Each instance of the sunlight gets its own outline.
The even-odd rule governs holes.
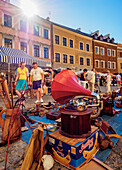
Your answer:
[[[32,17],[32,16],[37,14],[38,12],[36,4],[31,0],[21,0],[21,7],[24,13],[27,17]]]

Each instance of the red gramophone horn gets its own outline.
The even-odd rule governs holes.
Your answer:
[[[53,81],[51,86],[51,90],[52,96],[54,99],[55,100],[61,104],[65,104],[75,97],[76,96],[81,95],[85,96],[89,96],[91,95],[91,91],[88,90],[83,87],[78,83],[78,79],[76,75],[73,71],[69,70],[64,70],[62,71],[56,75]]]

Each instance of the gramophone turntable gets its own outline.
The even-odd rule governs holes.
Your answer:
[[[93,153],[94,155],[98,150],[99,128],[91,125],[91,119],[98,117],[100,113],[102,106],[102,102],[99,95],[88,90],[84,88],[78,83],[78,79],[74,72],[70,70],[64,70],[62,71],[56,75],[52,83],[51,90],[52,96],[56,102],[63,106],[58,110],[61,114],[61,125],[60,129],[53,132],[49,134],[49,140],[46,146],[46,148],[48,151],[53,157],[55,159],[66,166],[72,169],[77,169],[79,168],[91,158],[93,157]],[[93,109],[90,107],[95,107],[97,110],[97,112],[93,113]],[[62,144],[60,149],[60,143]]]
[[[100,97],[99,95],[88,90],[84,88],[78,83],[78,79],[76,75],[73,71],[69,70],[63,70],[63,71],[57,74],[52,83],[51,89],[52,95],[55,100],[61,104],[65,105],[67,105],[62,108],[58,109],[61,114],[61,126],[60,133],[64,135],[64,136],[76,138],[82,137],[86,137],[90,136],[91,132],[91,118],[95,118],[99,115],[102,108],[102,101],[100,101]],[[84,98],[86,98],[86,96],[90,96],[92,98],[96,98],[96,103],[88,104],[85,102]],[[96,107],[97,109],[97,113],[95,114],[93,114],[93,110],[89,108],[92,107]],[[73,99],[77,96],[81,96],[81,101],[79,102],[78,103],[76,99]]]

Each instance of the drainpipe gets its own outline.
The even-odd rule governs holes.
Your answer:
[[[93,54],[93,68],[95,68],[94,59],[94,40],[92,40],[92,44]]]
[[[53,23],[51,23],[51,60],[52,70],[54,67],[54,52],[53,39]]]

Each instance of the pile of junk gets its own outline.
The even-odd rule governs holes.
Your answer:
[[[6,109],[0,108],[0,123],[2,130],[2,142],[0,146],[7,145],[9,148],[9,143],[15,142],[21,138],[23,134],[29,130],[33,131],[27,146],[24,153],[24,160],[21,168],[22,170],[29,169],[39,169],[42,163],[45,170],[46,169],[51,169],[54,164],[54,159],[65,166],[70,169],[89,169],[94,166],[94,168],[105,169],[111,169],[109,167],[99,160],[93,157],[100,150],[104,150],[108,148],[112,148],[114,144],[112,138],[122,138],[116,132],[101,116],[106,115],[112,117],[117,114],[120,114],[122,106],[122,88],[118,91],[113,91],[112,94],[100,94],[94,93],[84,88],[78,83],[78,79],[76,75],[73,71],[69,70],[63,70],[55,76],[51,86],[51,93],[53,98],[56,102],[42,103],[37,103],[35,107],[31,107],[27,109],[24,108],[23,103],[24,99],[25,100],[23,92],[21,98],[17,100],[14,105],[13,99],[12,88],[11,91],[11,99],[10,99],[8,87],[4,77],[0,77],[0,93],[4,102]],[[114,108],[114,104],[116,105],[118,109]]]

